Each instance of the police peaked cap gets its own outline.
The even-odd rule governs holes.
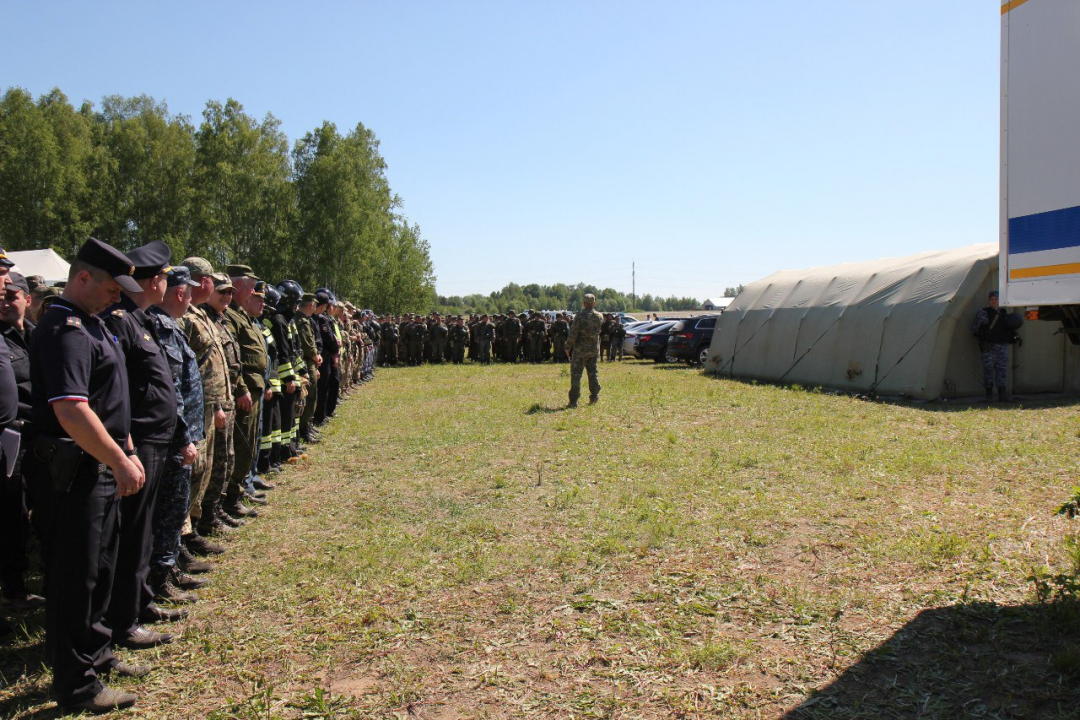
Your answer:
[[[162,241],[152,241],[129,252],[128,256],[135,268],[132,275],[135,280],[152,278],[161,273],[166,273],[170,271],[169,261],[171,253],[170,248]]]
[[[143,292],[141,288],[132,277],[135,267],[129,257],[110,245],[91,237],[82,245],[75,258],[84,263],[107,273],[120,284],[123,289],[133,293]]]
[[[17,272],[10,272],[7,276],[8,279],[7,284],[25,293],[30,294],[29,285],[26,278],[21,274]]]
[[[15,264],[7,255],[6,251],[2,248],[0,248],[0,266],[9,268],[14,266]]]

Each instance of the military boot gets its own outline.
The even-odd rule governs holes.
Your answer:
[[[209,580],[197,578],[184,572],[179,567],[173,567],[170,574],[170,578],[173,584],[182,590],[186,591],[199,589],[207,585]]]
[[[149,578],[155,601],[182,604],[195,603],[198,597],[182,590],[175,584],[172,578],[172,569],[166,571],[154,570]]]
[[[1003,402],[1007,402],[1010,400],[1009,396],[1005,387],[998,387],[998,397],[999,401]]]
[[[253,508],[246,507],[239,496],[227,497],[222,504],[222,509],[226,515],[230,515],[234,518],[254,518],[258,517],[258,511]]]
[[[988,387],[984,389],[987,402],[991,402],[994,400],[993,387]]]
[[[210,572],[214,569],[214,565],[207,561],[198,559],[185,547],[181,545],[178,556],[178,564],[184,572],[191,574],[197,574]]]
[[[184,547],[194,555],[202,556],[217,555],[223,554],[226,550],[226,546],[212,542],[196,533],[193,533],[182,538]]]

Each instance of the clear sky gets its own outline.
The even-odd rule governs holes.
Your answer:
[[[779,270],[997,241],[1000,3],[996,0],[915,0],[891,4],[872,0],[708,2],[616,0],[297,2],[231,0],[182,2],[1,0],[0,87],[21,86],[36,96],[58,86],[75,105],[111,94],[151,96],[197,121],[207,100],[235,98],[256,118],[273,112],[292,141],[329,119],[345,132],[361,121],[379,136],[391,186],[403,201],[403,211],[430,242],[439,295],[489,293],[509,283],[584,282],[629,292],[635,261],[637,294],[709,297]]]

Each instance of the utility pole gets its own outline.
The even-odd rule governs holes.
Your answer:
[[[632,299],[633,307],[636,311],[636,263],[632,260]]]

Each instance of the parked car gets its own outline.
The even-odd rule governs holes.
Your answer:
[[[644,330],[636,335],[635,349],[637,356],[643,359],[651,359],[657,362],[673,362],[675,359],[669,359],[667,352],[667,342],[671,328],[677,325],[679,321],[665,321]]]
[[[704,364],[712,338],[718,316],[704,316],[695,318],[687,318],[677,323],[670,331],[667,348],[667,354],[676,361],[686,361],[692,364]]]
[[[627,325],[627,332],[623,342],[623,352],[625,357],[640,357],[637,352],[635,347],[637,335],[647,329],[662,324],[655,321],[640,321],[632,327]]]

